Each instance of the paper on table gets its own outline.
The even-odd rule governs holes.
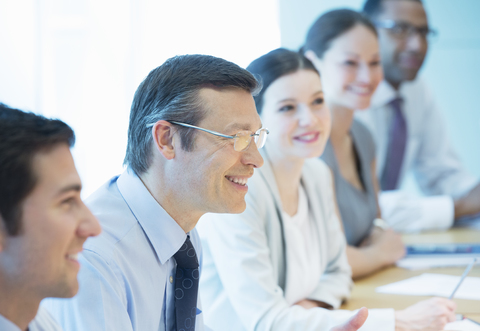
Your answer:
[[[480,325],[475,323],[470,320],[466,319],[465,319],[461,321],[457,321],[450,323],[449,323],[445,326],[444,330],[449,330],[470,331],[480,331]]]
[[[412,270],[416,270],[436,268],[443,267],[451,267],[466,266],[472,261],[472,257],[413,257],[411,258],[407,257],[397,261],[396,265],[399,267]]]
[[[421,275],[397,282],[382,286],[376,288],[376,292],[383,293],[408,295],[429,296],[438,296],[449,297],[452,292],[460,280],[460,276],[455,276],[438,274],[425,273]],[[466,277],[465,279],[455,294],[455,298],[475,300],[480,300],[480,277]]]

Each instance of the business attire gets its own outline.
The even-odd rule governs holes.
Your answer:
[[[332,171],[334,180],[336,198],[343,224],[346,238],[349,245],[358,246],[369,234],[373,226],[373,222],[378,214],[377,199],[372,176],[372,163],[375,158],[375,144],[372,136],[369,130],[361,123],[357,120],[353,120],[350,130],[350,134],[357,159],[356,166],[358,171],[359,177],[364,189],[360,190],[355,187],[345,179],[342,175],[330,140],[328,141],[324,152],[321,158],[329,167]]]
[[[28,326],[28,331],[62,331],[61,327],[60,327],[49,313],[44,308],[40,307],[34,319]],[[16,325],[1,315],[0,316],[0,331],[23,331]]]
[[[79,293],[73,299],[48,299],[44,304],[59,322],[66,331],[75,330],[93,331],[98,330],[133,331],[158,330],[176,330],[175,296],[176,290],[176,270],[179,259],[176,254],[182,251],[191,251],[192,244],[198,258],[198,265],[202,265],[202,253],[197,231],[193,230],[187,235],[181,228],[152,196],[139,178],[131,169],[127,169],[121,176],[113,178],[87,199],[86,203],[99,220],[102,227],[102,233],[97,237],[88,239],[80,258],[81,268],[78,276],[80,287]],[[200,309],[195,308],[192,314],[196,315],[195,330],[203,330],[203,319]]]
[[[387,191],[379,197],[383,217],[393,224],[398,230],[445,229],[453,225],[453,198],[459,197],[467,193],[478,183],[478,179],[470,175],[463,167],[448,138],[446,127],[440,112],[430,92],[425,83],[420,77],[415,80],[402,83],[398,91],[394,90],[386,81],[382,81],[372,98],[371,107],[367,110],[361,110],[356,113],[356,117],[364,123],[372,131],[377,147],[377,178],[384,179],[387,166],[395,166],[394,162],[389,165],[387,161],[388,156],[395,156],[391,149],[393,137],[399,126],[393,125],[397,122],[400,107],[406,127],[406,142],[403,155],[400,161],[398,180],[392,189],[399,190],[407,173],[412,170],[420,187],[425,194],[435,197],[430,198],[418,199],[397,191]],[[400,104],[394,101],[401,100]]]
[[[247,209],[241,214],[206,214],[200,219],[198,227],[204,250],[204,267],[200,287],[202,299],[208,308],[205,315],[206,323],[215,330],[243,331],[326,330],[345,321],[352,313],[348,311],[334,311],[318,308],[307,310],[292,303],[305,298],[324,302],[336,308],[349,296],[351,285],[351,272],[345,253],[345,239],[335,212],[330,171],[326,165],[318,159],[306,161],[302,173],[299,207],[298,214],[308,214],[310,236],[303,234],[304,240],[293,242],[291,232],[293,225],[286,220],[272,168],[266,153],[262,151],[265,163],[248,182],[249,189],[246,198]],[[371,311],[366,330],[394,330],[393,309]],[[304,251],[304,241],[309,242],[311,254],[307,255],[308,265],[302,270],[290,270],[303,264],[295,260],[295,251]],[[305,224],[300,222],[296,227],[294,236],[305,232]],[[310,289],[303,297],[295,296],[295,291],[304,291]],[[310,273],[315,273],[313,288]],[[308,285],[299,284],[304,280]]]

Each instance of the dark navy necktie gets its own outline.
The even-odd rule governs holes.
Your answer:
[[[401,109],[403,100],[401,98],[397,98],[390,102],[390,104],[393,110],[393,116],[389,133],[389,141],[383,173],[380,181],[381,189],[385,191],[388,190],[393,190],[397,188],[401,169],[403,162],[406,147],[407,137],[407,125]]]
[[[195,322],[197,311],[197,300],[199,277],[199,265],[195,249],[194,248],[188,235],[186,241],[174,256],[177,263],[175,285],[175,304],[176,326],[176,331],[182,331],[195,330]]]

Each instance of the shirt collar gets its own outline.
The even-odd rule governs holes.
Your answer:
[[[402,90],[404,83],[401,84],[399,91],[396,91],[386,80],[382,80],[375,91],[371,101],[371,107],[376,108],[382,107],[389,103],[394,99],[401,95],[400,91]]]
[[[178,224],[153,197],[140,179],[129,167],[117,180],[118,189],[132,212],[147,236],[155,251],[162,265],[166,262],[180,249],[186,239],[187,235],[184,231]]]

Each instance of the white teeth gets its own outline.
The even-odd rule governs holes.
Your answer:
[[[306,140],[310,140],[314,138],[315,136],[315,134],[309,134],[311,135],[302,136],[301,139]]]
[[[228,180],[237,184],[244,186],[247,184],[247,180],[249,179],[243,178],[231,177],[227,177]]]
[[[366,87],[352,86],[350,86],[350,88],[353,92],[361,94],[365,94],[370,93],[370,88]]]
[[[77,261],[78,259],[78,253],[74,254],[69,254],[68,253],[67,258],[70,259]]]

